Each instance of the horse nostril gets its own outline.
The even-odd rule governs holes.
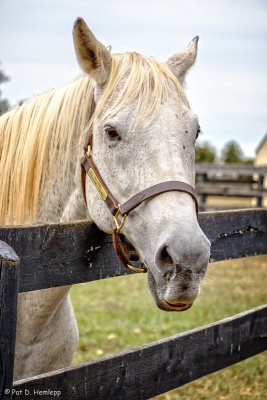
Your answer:
[[[168,251],[168,247],[166,246],[164,246],[161,251],[159,255],[159,262],[165,266],[173,265],[173,261],[171,256],[170,255]]]
[[[181,268],[179,264],[177,264],[170,253],[168,246],[163,246],[161,250],[159,251],[157,259],[159,265],[162,271],[164,277],[170,279],[172,275],[181,272]]]

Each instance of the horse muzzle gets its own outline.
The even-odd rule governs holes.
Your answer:
[[[175,303],[177,304],[167,302],[164,298],[163,300],[163,303],[166,308],[165,309],[165,310],[170,311],[185,311],[192,307],[193,305],[193,303]]]

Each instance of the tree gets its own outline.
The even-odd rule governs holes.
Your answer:
[[[234,141],[229,141],[231,142],[226,143],[222,150],[222,154],[221,158],[224,163],[243,163],[244,159],[244,156],[241,148],[238,143]]]
[[[9,104],[7,99],[2,99],[1,97],[2,93],[0,89],[0,115],[1,115],[7,111],[9,107]],[[1,84],[9,80],[9,77],[5,75],[3,71],[0,70],[0,84]]]
[[[203,145],[198,145],[196,146],[195,157],[196,162],[204,162],[213,163],[216,157],[216,152],[215,148],[208,143],[209,142],[204,142]]]

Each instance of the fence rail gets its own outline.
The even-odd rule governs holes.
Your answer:
[[[0,227],[0,239],[10,245],[20,257],[20,268],[19,291],[21,292],[85,282],[135,273],[122,267],[113,248],[111,235],[106,234],[99,230],[94,224],[84,221],[79,222],[55,224],[41,224],[28,226]],[[267,234],[266,230],[267,222],[267,209],[248,209],[244,210],[199,213],[199,223],[202,229],[212,243],[211,252],[211,261],[217,261],[266,253]]]
[[[235,164],[226,164],[222,165],[210,163],[196,163],[195,165],[197,174],[202,174],[206,173],[215,174],[221,173],[227,175],[251,175],[255,174],[262,175],[267,175],[267,165],[265,166],[259,166]]]
[[[37,390],[44,391],[48,388],[61,389],[65,397],[71,399],[107,399],[112,400],[125,399],[130,400],[147,399],[183,385],[208,374],[243,360],[262,351],[267,348],[267,339],[265,335],[267,322],[267,305],[265,305],[239,314],[221,321],[120,353],[97,360],[64,369],[57,372],[53,372],[31,379],[26,379],[15,384],[14,388],[23,392],[27,389],[31,393]],[[38,398],[37,394],[32,399]]]
[[[15,390],[30,393],[32,398],[39,398],[38,390],[61,390],[63,398],[82,399],[145,399],[175,388],[207,374],[247,358],[267,348],[267,305],[254,309],[206,326],[145,345],[128,351],[24,380],[14,384]],[[83,222],[56,224],[41,224],[37,225],[0,228],[0,266],[1,270],[0,293],[0,320],[1,324],[0,343],[0,398],[11,399],[15,337],[16,309],[18,291],[21,292],[66,285],[134,273],[121,267],[113,249],[110,236],[98,230],[93,223]],[[211,256],[213,261],[263,254],[267,254],[267,209],[250,209],[227,212],[199,213],[199,221],[201,227],[212,243]]]

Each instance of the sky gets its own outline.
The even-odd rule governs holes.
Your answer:
[[[32,98],[38,94],[60,86],[74,79],[80,72],[74,50],[72,39],[72,28],[76,17],[83,17],[98,39],[106,46],[112,45],[112,52],[136,51],[144,55],[152,56],[159,61],[165,61],[172,55],[185,47],[196,34],[200,36],[198,55],[196,63],[189,72],[186,81],[186,91],[191,107],[198,116],[202,131],[199,143],[207,141],[216,147],[218,154],[227,141],[233,140],[238,141],[246,157],[254,157],[256,148],[267,130],[267,0],[261,0],[128,0],[0,0],[0,68],[10,77],[10,81],[1,85],[2,97],[6,97],[11,105],[16,105],[20,100]]]

